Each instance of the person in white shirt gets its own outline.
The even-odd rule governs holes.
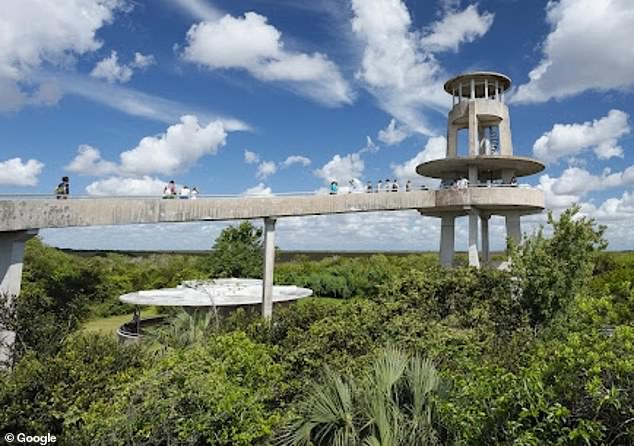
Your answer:
[[[399,192],[400,187],[399,184],[396,179],[393,182],[392,188],[392,192]]]
[[[384,186],[384,191],[387,192],[391,192],[392,187],[391,183],[389,179],[386,179]]]
[[[383,185],[381,180],[380,180],[377,182],[376,191],[378,193],[382,192],[383,188]]]
[[[190,196],[192,200],[195,199],[197,199],[199,192],[197,189],[197,187],[193,187],[190,193]]]
[[[190,190],[187,185],[184,185],[181,189],[179,198],[182,199],[189,199],[190,197]]]

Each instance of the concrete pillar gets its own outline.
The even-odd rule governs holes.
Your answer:
[[[481,215],[480,219],[481,227],[481,235],[482,257],[482,262],[485,263],[490,262],[489,230],[489,221],[490,215]]]
[[[272,318],[273,298],[274,263],[275,261],[275,227],[276,219],[267,217],[263,220],[265,225],[264,232],[264,265],[263,278],[262,301],[262,316],[266,319]]]
[[[455,216],[451,215],[441,217],[441,229],[440,252],[440,262],[442,266],[452,267],[455,248]]]
[[[469,238],[468,255],[469,265],[474,267],[479,268],[480,265],[478,253],[478,225],[479,213],[477,209],[471,208],[469,215]]]
[[[489,98],[489,94],[488,81],[486,78],[484,81],[484,98],[487,99]]]
[[[458,131],[458,127],[448,122],[447,142],[447,146],[446,157],[457,157]]]
[[[475,79],[472,78],[470,82],[470,97],[471,99],[475,99]]]
[[[513,240],[518,245],[521,241],[521,230],[520,215],[514,212],[510,212],[505,215],[507,237]]]
[[[468,168],[468,176],[469,184],[472,188],[473,187],[477,186],[479,182],[478,177],[478,171],[477,166],[471,164]]]
[[[26,241],[37,234],[37,230],[29,230],[27,231],[5,232],[0,232],[0,293],[7,301],[7,305],[11,304],[14,298],[18,296],[20,292],[23,265],[24,249]],[[8,330],[0,329],[0,366],[10,360],[10,351],[15,339],[15,332]]]
[[[468,150],[469,156],[473,157],[478,155],[479,146],[478,145],[478,121],[476,113],[476,105],[475,101],[470,101],[468,105],[468,140],[469,146]]]

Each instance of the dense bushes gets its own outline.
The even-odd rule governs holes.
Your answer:
[[[276,311],[270,324],[242,310],[219,322],[209,317],[179,316],[142,350],[117,347],[109,340],[64,335],[56,340],[62,350],[38,355],[26,354],[12,374],[0,375],[0,402],[8,408],[0,417],[0,431],[21,430],[57,432],[68,444],[269,444],[285,425],[301,429],[311,419],[310,406],[324,402],[320,394],[349,389],[355,410],[343,418],[331,417],[337,427],[348,423],[359,435],[348,444],[357,446],[364,438],[376,444],[390,444],[389,431],[358,411],[362,408],[396,408],[384,417],[393,428],[397,419],[407,427],[412,409],[434,408],[425,429],[429,440],[448,445],[633,444],[634,438],[634,292],[631,279],[634,265],[628,254],[608,258],[598,253],[603,244],[600,227],[575,215],[574,209],[551,221],[554,236],[547,238],[541,232],[514,250],[511,271],[467,268],[443,269],[421,256],[303,261],[279,265],[277,281],[320,287],[321,292],[337,299],[310,299]],[[363,387],[375,366],[374,362],[390,343],[407,355],[430,358],[438,371],[439,385],[424,405],[414,403],[401,374],[391,396],[405,399],[365,398],[380,386]],[[57,280],[69,280],[83,312],[82,295],[97,299],[108,288],[132,286],[128,279],[110,283],[108,277],[135,277],[121,274],[108,257],[93,260],[93,284],[81,283],[83,266],[70,266],[65,276],[60,271],[34,281],[42,294],[55,294]],[[153,270],[141,280],[169,283],[183,270],[195,275],[211,269],[209,258],[199,263],[184,259],[177,269],[156,262],[156,270],[139,260],[139,270]],[[36,266],[53,271],[62,260]],[[329,444],[329,438],[312,437],[315,444]],[[251,247],[261,242],[251,237]]]

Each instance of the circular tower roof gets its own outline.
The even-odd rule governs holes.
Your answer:
[[[483,72],[472,72],[459,75],[447,81],[444,85],[444,90],[450,94],[454,94],[454,90],[458,94],[460,83],[464,86],[468,85],[473,78],[476,83],[476,97],[484,97],[484,89],[482,81],[486,80],[491,81],[493,85],[497,80],[502,92],[503,92],[509,89],[511,85],[511,79],[501,73],[481,71]],[[463,88],[463,97],[468,97],[470,94],[470,88]]]

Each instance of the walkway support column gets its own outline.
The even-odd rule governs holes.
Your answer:
[[[507,237],[513,240],[515,244],[521,244],[521,232],[520,215],[517,213],[509,213],[505,215]]]
[[[441,229],[440,252],[440,262],[442,266],[450,267],[453,265],[453,261],[455,248],[455,216],[451,215],[441,217]]]
[[[25,243],[28,240],[37,234],[37,230],[25,230],[27,231],[4,232],[0,232],[0,296],[6,299],[6,305],[10,306],[12,302],[20,293]],[[13,344],[15,340],[15,332],[0,327],[0,367],[8,363],[11,359],[10,355]]]
[[[276,219],[268,217],[264,219],[264,264],[263,279],[262,302],[262,316],[266,319],[271,319],[273,306],[273,287],[274,273],[275,251],[275,229]]]
[[[468,254],[469,266],[472,266],[478,268],[480,267],[478,252],[478,226],[479,214],[478,209],[472,208],[469,212],[469,241]]]
[[[481,227],[481,234],[482,256],[482,262],[486,263],[490,261],[489,233],[489,221],[490,215],[481,215],[480,219]]]

